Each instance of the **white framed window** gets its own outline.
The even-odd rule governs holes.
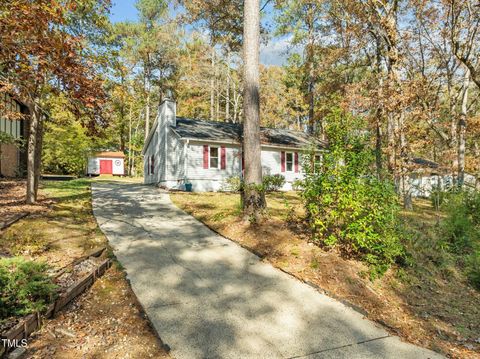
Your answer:
[[[287,172],[293,172],[294,170],[294,153],[292,152],[286,152],[285,155],[286,155],[285,159],[286,169]]]
[[[0,131],[8,134],[17,139],[21,137],[21,129],[22,127],[21,120],[17,118],[13,118],[9,119],[5,118],[5,114],[21,113],[21,107],[10,95],[4,94],[2,99],[0,99],[1,104],[0,105]]]
[[[214,147],[210,146],[209,149],[209,167],[212,168],[220,168],[219,147]]]

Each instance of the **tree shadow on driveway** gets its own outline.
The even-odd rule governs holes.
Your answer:
[[[171,347],[176,358],[262,358],[331,357],[400,358],[431,358],[436,354],[399,341],[352,309],[320,293],[311,287],[261,261],[257,256],[215,233],[173,205],[167,194],[152,186],[128,185],[94,184],[94,213],[103,232],[107,235],[117,257],[124,267],[133,289],[163,341]]]

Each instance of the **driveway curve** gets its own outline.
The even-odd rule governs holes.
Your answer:
[[[133,289],[162,340],[170,347],[172,356],[176,358],[430,358],[442,358],[439,354],[401,341],[398,337],[391,336],[380,326],[364,318],[361,314],[262,261],[258,257],[234,243],[213,232],[201,223],[172,204],[167,193],[155,187],[135,184],[93,183],[93,210],[101,229],[108,238],[116,256],[125,269]]]

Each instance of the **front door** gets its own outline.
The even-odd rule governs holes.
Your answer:
[[[112,174],[112,160],[100,160],[100,174]]]

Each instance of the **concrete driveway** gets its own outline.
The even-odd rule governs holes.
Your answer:
[[[433,358],[441,358],[439,354],[403,342],[349,307],[320,293],[311,287],[261,261],[256,256],[232,242],[216,234],[172,204],[167,193],[151,186],[123,184],[93,183],[93,203],[94,213],[101,228],[108,238],[118,259],[125,268],[133,289],[163,341],[170,346],[173,357],[178,358]]]

